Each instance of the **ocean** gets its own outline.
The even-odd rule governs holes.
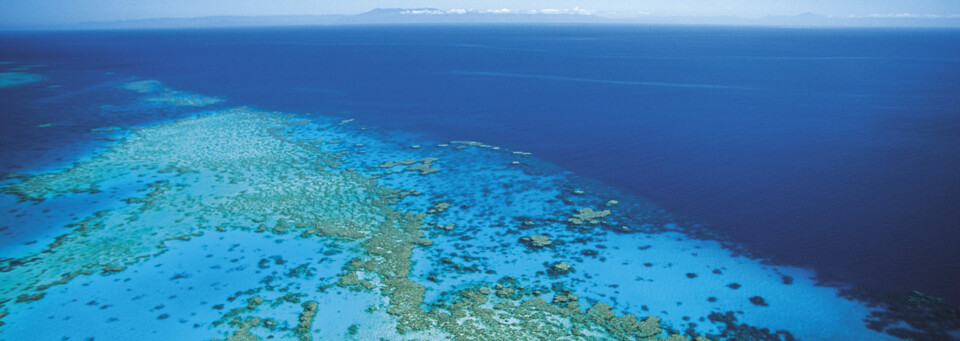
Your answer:
[[[568,25],[414,25],[123,31],[0,33],[0,72],[37,74],[44,79],[0,89],[4,124],[0,126],[0,174],[45,174],[100,160],[105,146],[131,139],[137,132],[203,112],[237,107],[309,117],[322,133],[361,126],[325,140],[367,149],[353,161],[359,171],[382,162],[429,157],[428,148],[443,144],[468,151],[489,149],[519,151],[509,157],[530,157],[530,169],[516,173],[498,168],[509,160],[488,155],[438,156],[440,172],[394,179],[392,172],[372,177],[382,186],[417,189],[428,196],[390,206],[422,211],[444,198],[459,198],[464,207],[484,207],[474,233],[525,224],[577,232],[565,218],[547,219],[551,209],[520,201],[585,205],[600,211],[608,199],[624,202],[623,217],[612,218],[600,248],[637,249],[636,233],[614,233],[627,221],[650,227],[649,236],[666,245],[679,239],[708,244],[676,244],[675,249],[711,255],[708,262],[746,264],[757,277],[822,291],[809,309],[828,310],[834,297],[840,305],[894,302],[914,291],[957,305],[960,297],[960,99],[960,31],[947,29],[818,29],[721,27]],[[778,304],[776,290],[759,301],[674,313],[691,292],[700,292],[712,269],[692,267],[671,291],[658,291],[656,299],[633,293],[628,283],[637,279],[613,277],[606,291],[565,283],[590,301],[606,299],[619,312],[647,316],[647,308],[675,330],[689,335],[735,333],[718,318],[688,324],[711,311],[748,311],[740,320],[807,339],[869,339],[889,334],[817,334],[785,321],[796,317],[751,311]],[[64,222],[124,207],[122,199],[143,194],[140,181],[120,186],[117,192],[58,197],[47,193],[39,204],[17,184],[31,177],[15,176],[2,183],[3,226],[8,240],[0,251],[5,263],[25,260],[65,232]],[[489,283],[524,266],[487,265],[498,276],[427,280],[445,267],[412,271],[428,289],[424,305],[470,283]],[[414,264],[464,262],[456,271],[470,274],[471,257],[449,255],[469,247],[451,237],[451,249],[428,256],[413,254]],[[596,265],[623,261],[621,269],[642,270],[645,256],[612,256]],[[490,236],[490,248],[530,234],[523,229]],[[554,252],[560,256],[578,242],[586,246],[597,243],[572,236]],[[475,220],[465,213],[439,222],[470,226]],[[183,98],[200,94],[224,100],[197,103],[183,104]],[[557,277],[556,269],[548,266],[534,283]],[[179,335],[224,337],[215,325],[203,333]],[[577,197],[582,191],[604,193],[593,201]],[[662,254],[648,257],[658,266],[673,259]],[[424,185],[430,176],[446,177],[442,183]],[[471,175],[454,177],[455,168]],[[569,257],[589,258],[590,252]]]

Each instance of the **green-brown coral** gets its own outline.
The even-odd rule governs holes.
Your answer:
[[[71,232],[60,237],[43,252],[0,264],[7,271],[0,278],[0,311],[13,313],[34,299],[42,299],[45,289],[91,274],[120,272],[140,261],[163,254],[170,242],[186,242],[205,232],[236,230],[316,238],[358,241],[361,254],[347,265],[337,283],[351,289],[377,292],[387,299],[386,313],[395,318],[397,332],[440,332],[459,339],[614,338],[659,337],[658,320],[649,318],[639,322],[633,315],[615,316],[608,306],[595,306],[586,312],[580,311],[578,299],[554,300],[555,306],[538,297],[525,299],[522,289],[506,285],[489,297],[490,290],[468,290],[461,292],[461,299],[447,306],[427,310],[423,308],[425,289],[411,275],[413,249],[433,244],[422,233],[424,215],[399,212],[393,205],[407,192],[379,187],[373,180],[354,171],[334,169],[345,154],[323,151],[320,144],[290,138],[288,132],[300,124],[278,115],[239,108],[134,130],[132,135],[89,160],[64,171],[25,177],[1,189],[27,200],[41,200],[74,193],[98,191],[103,184],[133,174],[150,174],[163,178],[143,186],[143,191],[120,207],[95,214],[72,226]],[[258,340],[252,332],[264,324],[260,318],[240,319],[239,315],[264,310],[260,296],[255,296],[227,314],[237,328],[229,340]],[[293,333],[301,339],[308,339],[319,305],[315,299],[305,303]],[[438,170],[430,167],[435,158],[381,164],[382,169],[405,164],[406,170],[429,174]],[[582,209],[575,218],[592,224],[610,212]],[[432,213],[440,213],[450,205],[436,205]]]
[[[591,208],[582,208],[577,210],[577,214],[575,214],[567,220],[572,224],[577,225],[596,225],[601,223],[603,218],[611,214],[611,211],[607,210],[596,211]]]

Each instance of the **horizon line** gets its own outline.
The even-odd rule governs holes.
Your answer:
[[[793,15],[771,15],[760,17],[685,15],[659,15],[635,13],[631,16],[626,16],[621,12],[598,12],[583,10],[577,7],[571,10],[565,9],[558,10],[550,9],[526,11],[502,10],[475,10],[423,8],[377,8],[356,14],[282,14],[260,15],[220,15],[177,17],[157,17],[94,21],[80,21],[56,23],[17,24],[0,26],[0,31],[110,30],[122,29],[205,28],[304,26],[351,26],[383,24],[387,25],[400,24],[412,25],[421,24],[475,25],[492,24],[592,24],[637,25],[720,26],[828,28],[960,28],[960,15],[938,15],[901,13],[839,16],[825,16],[810,12]],[[248,21],[257,19],[276,20],[285,18],[314,19],[314,22],[265,22],[255,23]],[[195,26],[198,20],[234,20],[230,22],[210,22]],[[446,19],[465,18],[469,15],[468,19],[460,21]],[[378,14],[384,17],[375,18]]]

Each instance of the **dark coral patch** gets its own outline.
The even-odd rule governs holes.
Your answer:
[[[749,299],[749,301],[753,304],[759,306],[768,306],[768,305],[764,298],[763,298],[759,296],[754,296]]]

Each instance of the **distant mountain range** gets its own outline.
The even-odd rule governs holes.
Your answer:
[[[186,18],[166,18],[103,22],[91,22],[50,26],[22,27],[0,27],[3,30],[19,29],[56,30],[210,28],[247,27],[358,25],[397,24],[541,24],[577,23],[590,24],[653,24],[676,25],[732,25],[755,26],[818,27],[960,27],[960,16],[925,16],[905,14],[874,15],[859,17],[827,17],[809,13],[796,16],[771,16],[760,18],[659,16],[644,15],[634,16],[606,16],[576,9],[565,10],[515,11],[505,9],[499,10],[444,10],[433,8],[379,8],[368,12],[354,15],[298,15],[276,16],[225,16]]]

